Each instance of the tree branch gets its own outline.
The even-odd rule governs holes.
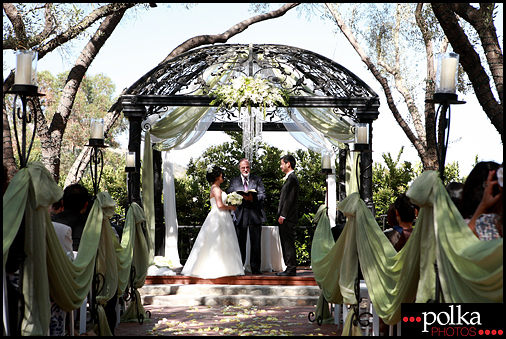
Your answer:
[[[494,4],[492,3],[481,4],[480,9],[476,9],[469,4],[463,3],[455,3],[450,5],[450,8],[459,16],[471,24],[478,34],[493,78],[500,101],[503,102],[503,56],[497,36],[497,32],[493,23],[493,16]]]
[[[227,42],[230,38],[240,33],[246,29],[251,25],[255,23],[283,16],[287,11],[299,5],[301,3],[287,3],[278,9],[273,11],[255,16],[245,20],[235,25],[223,33],[215,35],[202,35],[191,38],[181,44],[174,49],[161,63],[163,63],[191,49],[204,45]]]
[[[40,47],[38,51],[40,59],[48,53],[72,39],[81,33],[93,24],[98,20],[121,10],[125,10],[134,6],[138,3],[113,3],[101,7],[95,10],[87,16],[78,24],[70,28],[66,31],[49,41],[45,43]]]
[[[3,3],[4,12],[10,21],[13,27],[15,33],[16,39],[9,39],[3,43],[3,49],[29,49],[25,26],[21,16],[19,12],[13,3]]]

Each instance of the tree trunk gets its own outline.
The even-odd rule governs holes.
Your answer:
[[[71,114],[75,98],[81,82],[88,68],[106,41],[111,35],[114,30],[123,17],[125,10],[124,9],[105,18],[95,34],[90,40],[83,50],[78,58],[76,63],[68,75],[59,104],[49,128],[43,130],[47,133],[38,135],[41,139],[41,147],[43,164],[46,166],[57,182],[59,181],[60,163],[58,157],[61,150],[62,140],[64,135],[67,122]]]
[[[462,56],[459,61],[471,82],[478,100],[489,119],[501,136],[503,142],[503,116],[502,93],[502,53],[498,57],[495,48],[493,51],[494,56],[491,60],[497,60],[498,65],[490,65],[494,70],[497,78],[500,73],[500,89],[501,102],[498,102],[494,96],[490,84],[490,80],[481,63],[480,58],[460,26],[455,13],[447,3],[432,3],[431,5],[434,13],[455,52]],[[483,37],[488,45],[490,43],[495,46],[494,38],[491,43],[488,38]]]
[[[503,55],[498,40],[493,18],[494,3],[480,3],[480,9],[478,10],[467,3],[451,3],[450,8],[455,11],[455,13],[472,25],[478,33],[494,81],[500,102],[503,102]]]
[[[397,122],[417,151],[423,165],[424,169],[436,169],[437,160],[434,152],[429,152],[426,145],[426,141],[414,135],[414,134],[406,122],[402,117],[395,104],[387,79],[382,76],[355,38],[351,31],[342,19],[332,3],[327,3],[325,4],[331,13],[341,31],[352,45],[368,68],[381,85],[386,97],[388,106]]]
[[[4,99],[3,112],[3,164],[7,167],[8,178],[11,178],[18,171],[14,157],[12,141],[10,133],[10,126],[8,118],[8,115],[13,113],[11,112],[7,112],[5,103]]]

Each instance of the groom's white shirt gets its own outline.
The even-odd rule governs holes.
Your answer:
[[[295,171],[294,170],[291,170],[284,176],[283,180],[286,180],[291,173]]]

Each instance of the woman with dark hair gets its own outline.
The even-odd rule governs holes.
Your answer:
[[[469,224],[471,218],[475,212],[482,199],[485,188],[484,185],[490,171],[495,171],[501,166],[498,163],[491,161],[489,162],[481,162],[477,163],[465,181],[462,193],[462,198],[459,210],[460,210],[465,221]],[[493,196],[497,195],[499,191],[498,187],[493,187]],[[497,177],[494,173],[493,180],[497,180]]]
[[[484,190],[482,198],[468,224],[470,228],[480,240],[489,240],[503,238],[503,200],[502,196],[503,174],[503,169],[501,166],[497,171],[493,170],[489,172],[486,180],[483,184]],[[494,188],[498,189],[499,193],[493,194]]]
[[[226,204],[227,194],[221,190],[220,186],[224,181],[224,175],[222,169],[217,166],[210,165],[207,169],[206,178],[211,185],[210,196],[211,210],[203,224],[194,244],[190,254],[181,273],[182,275],[210,279],[226,276],[231,276],[244,275],[244,270],[238,241],[234,224],[230,212],[235,210],[237,206],[230,206]]]
[[[393,205],[395,213],[396,223],[398,225],[392,226],[392,230],[386,230],[385,233],[389,239],[396,250],[400,251],[406,243],[410,236],[413,230],[413,224],[416,218],[417,214],[416,210],[416,206],[412,204],[410,200],[405,193],[401,193],[397,198]],[[397,232],[400,234],[395,237],[389,237],[386,231],[390,231],[392,233]]]

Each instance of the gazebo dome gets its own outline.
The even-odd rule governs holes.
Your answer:
[[[268,79],[271,83],[288,91],[291,107],[332,107],[337,115],[346,115],[355,120],[355,108],[379,108],[379,97],[371,88],[353,73],[339,64],[319,54],[293,46],[263,44],[258,45],[236,44],[224,44],[204,47],[188,51],[174,58],[161,63],[143,76],[132,86],[133,92],[127,97],[145,98],[141,102],[134,99],[134,103],[145,103],[153,106],[153,110],[148,111],[148,114],[158,111],[159,106],[208,106],[211,100],[208,95],[218,85],[227,83],[230,79],[241,76],[250,76]]]

